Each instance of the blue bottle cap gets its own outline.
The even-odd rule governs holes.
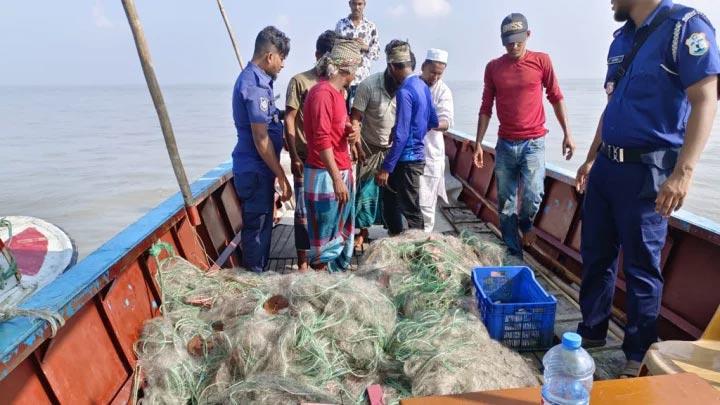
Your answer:
[[[567,332],[563,334],[562,343],[563,347],[570,350],[575,350],[580,348],[582,344],[582,338],[579,334],[571,332]]]

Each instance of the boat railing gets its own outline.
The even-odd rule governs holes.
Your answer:
[[[720,223],[686,210],[681,209],[673,214],[670,221],[672,226],[698,235],[719,246],[720,246]],[[547,176],[571,186],[575,185],[575,173],[569,170],[548,162],[546,165]],[[452,129],[447,132],[456,140],[469,145],[474,145],[475,141],[474,136],[455,129]],[[483,149],[494,154],[494,146],[486,140],[483,144]]]

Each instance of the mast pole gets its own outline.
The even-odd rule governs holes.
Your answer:
[[[217,0],[218,7],[222,16],[236,56],[238,62],[241,70],[243,69],[243,64],[242,59],[235,35],[231,27],[230,23],[228,19],[223,5],[222,0]]]
[[[150,52],[137,11],[134,0],[121,0],[130,25],[147,85],[152,98],[161,127],[166,146],[173,170],[182,194],[188,216],[192,225],[196,226],[200,224],[200,218],[190,187],[189,182],[180,157],[174,133],[164,99],[154,69]]]

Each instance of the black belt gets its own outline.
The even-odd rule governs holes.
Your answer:
[[[609,160],[619,163],[644,163],[642,158],[644,155],[667,150],[664,148],[653,149],[629,148],[623,148],[602,143],[599,148],[599,152],[606,156]]]

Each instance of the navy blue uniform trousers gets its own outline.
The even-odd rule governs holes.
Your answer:
[[[623,349],[628,360],[641,361],[650,345],[657,341],[657,321],[661,303],[663,280],[660,269],[661,252],[667,236],[667,220],[655,212],[655,197],[646,195],[648,188],[652,189],[652,179],[649,166],[638,163],[617,163],[600,154],[593,167],[589,177],[582,215],[582,237],[581,252],[583,260],[583,277],[580,294],[580,302],[583,319],[577,330],[585,339],[606,339],[618,269],[618,256],[621,246],[623,252],[622,269],[625,276],[627,291],[626,307],[627,319]]]
[[[242,205],[242,213],[243,227],[241,233],[241,244],[243,260],[243,265],[247,270],[255,272],[263,272],[268,264],[272,237],[274,193],[275,177],[252,172],[235,173],[234,180],[236,191]]]

